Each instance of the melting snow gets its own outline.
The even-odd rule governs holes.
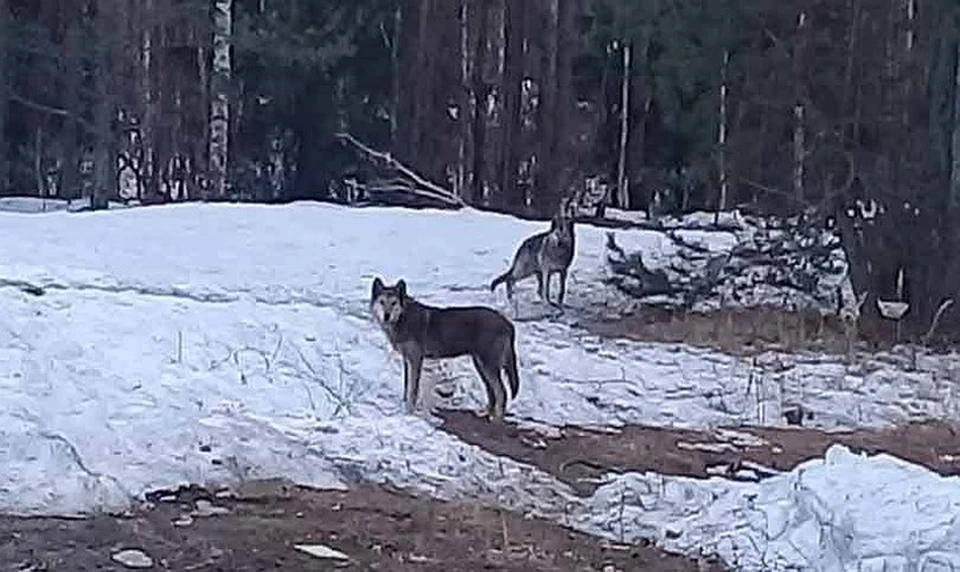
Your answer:
[[[753,571],[806,563],[816,569],[868,569],[960,561],[960,542],[953,521],[960,493],[957,483],[890,457],[858,458],[837,447],[823,459],[758,484],[634,475],[619,476],[585,501],[550,475],[471,446],[436,428],[434,419],[402,414],[400,364],[365,311],[372,277],[405,278],[413,296],[441,305],[479,303],[508,308],[502,292],[489,293],[489,281],[506,268],[519,240],[546,225],[467,210],[459,213],[296,204],[282,207],[242,205],[188,205],[91,213],[0,214],[2,321],[0,331],[0,511],[25,514],[58,514],[122,508],[143,492],[189,482],[207,484],[282,476],[317,487],[342,487],[356,481],[389,482],[446,498],[482,498],[565,521],[594,532],[630,539],[652,535],[668,547],[687,552],[717,551],[730,563]],[[579,225],[577,257],[570,277],[567,315],[555,319],[535,301],[534,284],[518,285],[523,320],[517,322],[522,391],[507,414],[522,423],[615,425],[631,423],[700,427],[743,423],[781,426],[783,408],[798,402],[814,413],[813,426],[878,426],[931,417],[957,419],[956,356],[906,360],[886,355],[852,368],[835,359],[813,355],[785,356],[777,367],[689,346],[598,339],[576,327],[577,311],[595,310],[615,298],[603,287],[605,230]],[[483,392],[468,358],[429,367],[426,380],[451,390],[450,398],[432,398],[444,407],[481,408]],[[618,243],[652,261],[669,259],[672,244],[654,231],[616,231]],[[730,249],[733,235],[698,231],[711,250]],[[45,286],[48,293],[37,298],[14,287],[25,282]]]

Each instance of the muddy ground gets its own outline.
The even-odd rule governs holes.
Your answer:
[[[152,569],[189,571],[336,570],[434,571],[462,570],[545,571],[695,571],[723,569],[715,562],[704,562],[669,554],[653,546],[621,546],[546,522],[473,503],[445,503],[375,486],[358,486],[347,492],[313,491],[282,483],[268,483],[262,488],[224,497],[198,488],[148,495],[148,502],[132,514],[121,516],[104,515],[86,520],[0,517],[0,570],[23,572],[45,571],[126,570],[111,558],[123,549],[140,549],[152,559]],[[833,442],[869,453],[888,452],[946,475],[960,474],[960,434],[946,424],[914,424],[886,431],[868,430],[829,433],[805,428],[776,429],[743,427],[710,431],[693,431],[627,426],[614,432],[598,432],[570,426],[547,435],[510,424],[493,424],[469,412],[442,412],[445,430],[488,451],[537,466],[571,485],[579,494],[590,495],[606,473],[653,470],[661,473],[702,477],[717,473],[733,478],[760,479],[822,455]],[[318,543],[344,553],[347,560],[322,559],[297,551],[293,545]]]
[[[927,467],[943,475],[960,475],[960,436],[952,425],[938,423],[912,424],[887,430],[866,430],[827,432],[804,428],[760,428],[742,427],[704,431],[683,430],[651,427],[624,427],[612,432],[602,432],[574,427],[558,429],[559,435],[545,435],[541,432],[521,429],[510,423],[492,424],[469,412],[449,411],[442,414],[445,429],[463,440],[496,454],[536,466],[570,485],[582,495],[592,494],[606,473],[655,471],[664,474],[704,477],[715,475],[753,480],[791,469],[806,460],[822,457],[831,444],[845,444],[852,450],[872,454],[885,452]]]
[[[270,570],[286,571],[357,570],[404,571],[494,570],[524,572],[535,571],[645,571],[680,572],[722,569],[716,565],[706,565],[647,546],[618,545],[549,523],[474,504],[445,503],[366,485],[347,492],[323,492],[283,486],[274,491],[242,498],[220,498],[197,487],[169,495],[150,495],[154,502],[126,517],[102,516],[85,520],[0,517],[0,570],[23,572],[46,571],[129,570],[111,558],[124,549],[140,550],[152,560],[152,570],[260,572]],[[348,560],[323,559],[299,552],[293,545],[318,543],[343,553]],[[208,516],[188,516],[202,504]]]

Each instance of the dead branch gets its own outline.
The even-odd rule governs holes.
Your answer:
[[[416,183],[417,188],[409,187],[405,189],[398,189],[413,194],[440,201],[446,204],[460,208],[466,206],[462,199],[439,185],[422,177],[411,169],[392,157],[390,153],[380,152],[364,144],[348,133],[337,133],[334,137],[352,145],[368,157],[398,171]]]
[[[929,328],[922,338],[922,342],[925,346],[929,341],[939,324],[943,314],[953,305],[954,301],[953,299],[946,299],[939,306],[932,320]]]

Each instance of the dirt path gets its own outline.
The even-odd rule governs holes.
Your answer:
[[[626,427],[613,434],[568,427],[560,430],[560,437],[548,437],[534,431],[522,430],[511,424],[494,425],[470,413],[449,411],[442,414],[445,429],[461,439],[491,452],[536,466],[572,486],[583,495],[592,494],[605,473],[654,471],[665,474],[705,477],[711,474],[749,479],[770,475],[765,469],[787,471],[804,461],[822,456],[831,444],[845,444],[853,450],[871,454],[886,452],[927,467],[943,475],[960,475],[960,435],[950,426],[943,424],[913,424],[885,431],[867,430],[829,433],[811,429],[736,428],[714,432],[645,427]]]
[[[689,572],[721,569],[717,566],[701,567],[691,560],[663,552],[651,546],[619,546],[539,520],[473,504],[448,504],[371,487],[359,487],[347,493],[310,491],[293,487],[279,487],[243,499],[219,498],[197,488],[159,498],[149,507],[125,518],[102,516],[86,520],[0,518],[0,570],[43,571],[127,570],[111,557],[124,549],[140,549],[154,561],[152,569],[185,571],[346,570],[418,571],[481,570],[528,571],[632,571]],[[324,560],[298,552],[292,545],[319,543],[349,555],[349,561]],[[190,523],[177,522],[206,501],[229,512],[213,516],[193,516]]]

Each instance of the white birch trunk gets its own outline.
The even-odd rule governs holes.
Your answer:
[[[719,156],[720,195],[718,205],[718,212],[726,210],[728,201],[728,189],[729,185],[727,167],[726,146],[728,137],[727,110],[728,87],[727,82],[729,61],[730,55],[729,50],[725,49],[723,55],[721,67],[721,75],[718,132],[717,141]]]
[[[794,108],[794,134],[793,138],[794,156],[793,190],[798,203],[802,204],[804,193],[805,157],[805,109],[803,104],[798,102]]]
[[[630,206],[629,187],[626,174],[626,168],[627,148],[629,140],[629,109],[630,81],[632,70],[632,64],[631,60],[632,48],[629,43],[624,43],[622,50],[623,56],[623,75],[621,89],[620,137],[617,180],[618,202],[621,209],[628,210]]]
[[[143,200],[144,196],[143,179],[151,177],[154,169],[153,158],[153,131],[157,114],[152,79],[153,55],[153,36],[154,4],[152,0],[144,0],[140,16],[142,28],[141,45],[141,84],[140,88],[144,106],[140,140],[141,150],[140,162],[137,166],[141,175],[141,180],[137,180],[137,198]]]
[[[209,123],[209,152],[210,192],[219,200],[227,197],[230,108],[229,89],[232,68],[231,61],[232,19],[232,0],[214,0],[213,62],[211,80],[211,103]]]

